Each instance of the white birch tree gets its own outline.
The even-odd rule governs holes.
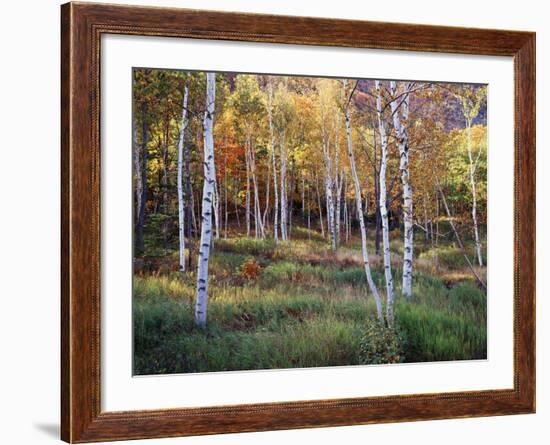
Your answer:
[[[393,326],[393,303],[394,299],[392,274],[391,269],[391,260],[389,240],[389,232],[387,202],[386,175],[388,152],[388,143],[386,127],[386,123],[383,115],[381,86],[379,80],[375,80],[376,96],[376,104],[381,146],[381,160],[379,176],[380,192],[380,210],[382,222],[383,253],[385,278],[386,282],[386,319],[389,326]]]
[[[340,234],[341,230],[340,226],[341,220],[341,200],[343,180],[340,169],[340,155],[339,136],[339,132],[340,122],[338,112],[335,112],[335,141],[334,145],[335,155],[335,174],[334,179],[336,200],[335,215],[335,223],[336,241],[337,247],[340,242]]]
[[[390,80],[390,89],[392,97],[390,104],[400,157],[399,169],[400,173],[403,191],[404,244],[403,261],[402,291],[404,296],[410,299],[412,295],[413,261],[413,243],[414,239],[413,224],[413,199],[412,188],[410,183],[409,160],[408,118],[409,114],[409,93],[411,89],[411,84],[406,85],[403,92],[399,95],[396,82]]]
[[[360,182],[357,174],[353,149],[353,143],[351,129],[351,120],[349,108],[349,104],[351,100],[351,94],[348,101],[344,105],[344,113],[348,146],[348,156],[350,164],[351,176],[355,187],[355,191],[357,214],[359,220],[361,236],[363,263],[368,284],[375,300],[377,311],[377,318],[382,322],[383,320],[381,299],[377,288],[372,277],[369,260],[368,249],[367,244],[366,229],[362,207],[361,190]],[[347,82],[344,79],[343,83],[344,91],[346,91]]]
[[[327,212],[327,222],[330,239],[331,248],[333,252],[336,251],[336,242],[335,223],[334,219],[335,215],[333,196],[332,171],[332,163],[329,140],[326,129],[324,104],[321,104],[321,143],[322,147],[325,171],[325,192]]]
[[[280,129],[279,134],[280,162],[280,198],[281,210],[280,208],[281,216],[280,220],[281,238],[284,242],[288,239],[287,233],[288,226],[287,219],[287,197],[286,184],[287,162],[287,154],[286,145],[284,141],[284,132]]]
[[[278,243],[278,225],[279,203],[278,189],[276,156],[275,149],[275,136],[273,120],[273,90],[271,80],[268,80],[268,103],[267,107],[270,135],[270,143],[273,173],[274,195],[274,219],[273,234],[275,243]]]
[[[250,172],[252,178],[254,197],[254,216],[255,238],[264,238],[265,236],[263,225],[259,198],[259,194],[256,173],[255,153],[255,149],[251,136],[248,139],[248,161]]]
[[[486,95],[486,87],[481,87],[476,89],[470,88],[465,88],[461,89],[460,93],[455,93],[461,104],[463,113],[465,120],[467,132],[467,148],[469,163],[469,176],[472,195],[472,217],[475,241],[476,255],[478,260],[479,266],[483,266],[483,262],[481,250],[481,245],[478,226],[477,213],[477,196],[476,173],[480,158],[481,152],[481,148],[474,160],[471,132],[474,119],[478,116],[481,106]]]
[[[250,148],[249,145],[249,141],[247,138],[245,145],[245,154],[246,176],[246,184],[245,207],[245,211],[246,233],[247,237],[250,236],[251,221],[250,220],[250,206],[251,202],[250,185],[250,157],[249,152]]]
[[[204,173],[202,207],[202,214],[201,235],[199,251],[197,278],[197,290],[195,312],[195,322],[200,328],[206,325],[207,312],[208,286],[208,270],[212,231],[212,212],[215,177],[214,146],[214,139],[213,134],[215,103],[216,74],[210,72],[206,74],[207,81],[206,90],[206,108],[203,120],[204,156]]]

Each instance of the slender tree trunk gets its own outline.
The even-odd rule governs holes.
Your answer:
[[[382,102],[380,86],[380,82],[376,79],[375,83],[377,94],[376,102],[380,136],[381,142],[381,164],[379,176],[380,188],[380,208],[382,223],[382,229],[384,266],[386,285],[386,317],[389,327],[393,326],[393,322],[394,318],[393,313],[393,283],[391,269],[391,261],[389,239],[388,210],[387,209],[386,172],[387,164],[387,150],[388,152],[386,129],[382,113]]]
[[[395,80],[390,82],[392,96],[391,107],[394,127],[396,132],[400,156],[400,166],[399,166],[403,191],[404,242],[403,265],[402,288],[403,295],[410,300],[412,296],[413,256],[413,244],[414,240],[413,227],[413,199],[409,173],[409,153],[408,130],[407,131],[409,108],[409,88],[407,85],[405,94],[399,105],[397,102],[397,89]]]
[[[344,179],[344,219],[345,237],[346,245],[349,241],[349,216],[347,200],[347,182],[345,178]]]
[[[311,239],[311,201],[310,203],[311,198],[311,194],[310,189],[311,189],[310,184],[308,179],[307,196],[307,221],[308,235],[308,239]]]
[[[435,196],[436,200],[436,217],[435,244],[434,257],[436,265],[436,267],[439,267],[438,251],[439,241],[439,224],[440,210],[439,197],[436,190]]]
[[[227,172],[227,152],[225,152],[224,155],[224,212],[225,210],[224,219],[224,239],[227,239],[228,231],[228,195]]]
[[[271,172],[271,163],[267,161],[268,169],[266,181],[265,206],[264,213],[263,211],[262,223],[264,227],[264,231],[267,231],[269,228],[269,223],[268,219],[270,204],[270,194]]]
[[[321,200],[318,182],[318,176],[316,173],[316,189],[318,201],[319,214],[321,229],[322,236],[324,239],[325,235],[322,212]]]
[[[262,220],[259,197],[259,193],[256,175],[255,160],[255,147],[250,138],[249,149],[249,160],[250,172],[252,177],[254,197],[254,218],[255,234],[256,238],[264,238],[265,236]]]
[[[472,151],[471,134],[472,120],[468,119],[467,122],[467,146],[469,162],[469,170],[470,182],[472,193],[472,215],[474,230],[476,253],[479,265],[479,266],[483,266],[483,261],[481,251],[481,244],[479,234],[477,216],[477,191],[475,173],[477,162],[474,162]]]
[[[336,237],[334,216],[335,216],[333,200],[332,169],[332,161],[330,153],[330,148],[325,129],[325,117],[322,110],[321,135],[322,133],[322,147],[324,159],[325,173],[325,193],[327,213],[327,226],[330,238],[330,242],[332,251],[336,252]]]
[[[287,206],[286,173],[287,167],[287,159],[286,147],[284,141],[284,137],[281,131],[279,134],[280,160],[280,189],[281,211],[281,236],[282,240],[286,241],[288,237],[287,234],[288,227],[287,218],[288,215]]]
[[[295,165],[293,160],[291,160],[291,171],[289,185],[287,192],[288,193],[287,200],[286,199],[288,209],[287,226],[288,226],[287,233],[287,240],[290,240],[292,235],[292,221],[294,206],[294,202],[293,197],[294,193],[295,181]]]
[[[213,128],[214,123],[215,87],[216,77],[215,73],[207,73],[207,82],[206,109],[203,120],[204,146],[204,175],[202,209],[202,217],[201,238],[199,250],[199,254],[197,278],[197,294],[195,312],[195,321],[198,326],[202,327],[206,326],[208,289],[208,270],[212,229],[212,211],[215,177],[214,147]]]
[[[247,137],[245,144],[245,152],[246,174],[246,187],[245,206],[246,214],[245,212],[246,230],[247,237],[250,236],[251,221],[250,220],[250,206],[251,202],[250,189],[250,157],[249,153],[250,149],[249,143],[249,139]]]
[[[184,154],[185,137],[187,122],[187,114],[188,88],[186,85],[184,91],[182,115],[181,126],[179,134],[178,149],[177,178],[178,204],[179,237],[179,251],[180,271],[184,273],[186,269],[185,250],[185,215],[186,199],[183,182]]]
[[[336,246],[338,246],[340,242],[340,235],[341,205],[342,181],[340,169],[340,164],[339,133],[340,121],[338,111],[335,115],[335,170],[334,183],[336,199],[335,216],[335,234]]]
[[[339,173],[336,188],[336,198],[335,219],[336,241],[337,247],[340,243],[341,237],[341,202],[342,188],[343,182],[342,177]]]
[[[356,169],[355,160],[353,150],[353,146],[349,108],[347,106],[344,110],[346,130],[348,143],[348,158],[349,158],[351,174],[355,189],[356,204],[357,210],[357,216],[359,220],[361,236],[362,250],[364,268],[368,284],[375,300],[377,311],[378,320],[383,321],[382,306],[380,295],[372,277],[369,260],[367,243],[366,230],[362,207],[361,188]],[[345,91],[346,85],[345,80],[343,84]]]
[[[271,152],[272,160],[273,173],[274,195],[274,218],[273,235],[276,244],[278,241],[278,225],[279,203],[278,190],[277,173],[277,169],[275,147],[275,137],[273,124],[272,109],[272,98],[273,94],[271,82],[269,82],[268,87],[268,117],[270,133]]]
[[[303,172],[301,172],[301,188],[302,208],[302,222],[305,218],[305,178]]]

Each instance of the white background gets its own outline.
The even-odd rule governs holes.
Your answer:
[[[59,2],[52,0],[29,0],[25,2],[6,2],[2,11],[2,67],[0,71],[1,156],[0,189],[2,193],[0,227],[1,265],[0,296],[3,303],[0,318],[1,359],[0,394],[2,417],[1,441],[10,444],[26,443],[41,444],[57,440],[59,403]],[[509,444],[527,441],[534,444],[546,443],[550,418],[548,341],[550,337],[550,323],[543,321],[550,311],[546,296],[550,290],[542,280],[550,246],[548,233],[538,230],[538,367],[537,415],[396,424],[159,440],[148,443],[212,444],[299,443],[310,442],[385,443],[459,444],[486,442]],[[433,1],[415,1],[397,0],[389,4],[346,0],[325,3],[302,0],[266,0],[262,2],[241,0],[138,1],[132,3],[297,15],[309,15],[405,22],[537,30],[538,122],[545,124],[550,118],[547,108],[548,88],[543,79],[548,77],[550,31],[547,26],[548,15],[541,10],[544,3],[533,0],[515,1],[485,2],[463,0],[455,4]],[[538,225],[540,229],[550,215],[543,198],[550,184],[550,177],[539,174]],[[539,173],[550,155],[547,150],[538,149]],[[547,147],[550,143],[543,131],[538,132],[538,147]]]

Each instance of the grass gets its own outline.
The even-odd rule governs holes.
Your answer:
[[[207,329],[198,329],[194,324],[195,273],[146,274],[134,277],[134,343],[135,349],[134,372],[138,374],[153,374],[348,365],[380,362],[380,357],[363,356],[365,332],[376,333],[376,311],[360,261],[360,251],[343,246],[337,254],[331,253],[324,241],[308,235],[307,231],[289,242],[276,244],[271,240],[258,240],[247,238],[216,240],[215,249],[211,256]],[[450,286],[442,277],[419,271],[415,272],[413,301],[408,301],[399,295],[400,270],[394,267],[394,280],[396,284],[396,323],[403,352],[398,361],[413,362],[485,358],[486,354],[486,295],[468,278]],[[380,266],[375,266],[373,275],[383,296],[384,279]],[[446,264],[444,258],[439,257],[445,269],[455,267],[454,263]]]

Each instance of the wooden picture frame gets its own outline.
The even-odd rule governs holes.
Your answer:
[[[70,443],[315,427],[528,413],[535,412],[535,33],[311,18],[83,3],[68,3],[61,6],[61,149],[61,222],[61,314],[61,438]],[[515,85],[514,297],[514,389],[273,403],[197,408],[102,413],[100,401],[100,139],[100,37],[105,33],[313,45],[506,56],[514,57]]]

